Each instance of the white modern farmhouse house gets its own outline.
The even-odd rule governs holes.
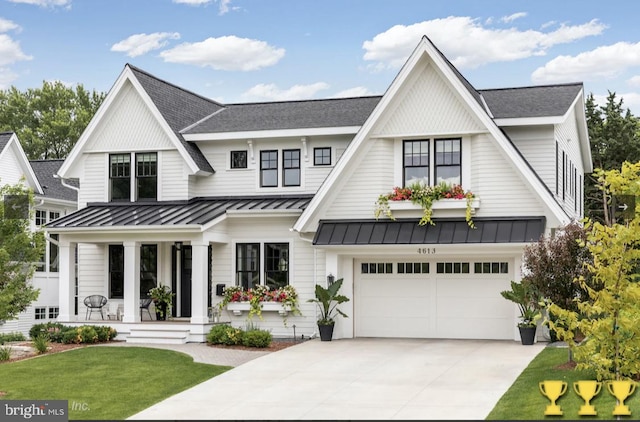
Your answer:
[[[340,307],[349,318],[338,318],[333,338],[392,337],[519,340],[517,308],[498,293],[520,278],[523,246],[583,215],[583,179],[592,169],[582,83],[480,90],[473,87],[427,37],[423,37],[383,96],[239,104],[221,104],[188,91],[127,64],[99,110],[58,172],[59,177],[80,179],[79,210],[48,224],[47,231],[59,237],[60,322],[85,322],[84,297],[100,294],[123,308],[122,320],[112,321],[122,338],[132,342],[152,337],[201,342],[213,324],[209,308],[221,301],[220,286],[292,285],[299,294],[302,315],[288,315],[284,324],[282,312],[266,310],[252,321],[277,336],[310,335],[317,333],[315,305],[306,301],[313,297],[315,284],[326,285],[328,278],[344,279],[341,292],[351,299]],[[418,180],[429,186],[447,182],[474,194],[469,202],[472,224],[467,224],[467,199],[446,199],[433,202],[432,224],[418,224],[424,211],[407,201],[388,201],[394,219],[374,213],[379,196]],[[167,285],[177,295],[168,322],[151,321],[139,308],[140,299],[156,284]],[[247,321],[247,310],[225,310],[221,317],[242,328]],[[80,309],[74,310],[76,276]]]
[[[28,160],[16,134],[12,132],[1,132],[0,137],[0,185],[14,185],[21,184],[33,190],[35,197],[34,219],[32,225],[32,230],[40,230],[46,223],[77,210],[77,181],[71,180],[65,187],[60,179],[53,178],[64,161],[60,160]],[[59,287],[57,235],[51,235],[46,241],[45,252],[37,266],[32,282],[33,286],[41,290],[38,299],[14,320],[0,322],[0,333],[20,332],[27,335],[33,324],[57,320],[59,311],[58,300]],[[71,306],[75,308],[74,301]]]

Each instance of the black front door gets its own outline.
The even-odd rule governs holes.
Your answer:
[[[172,290],[177,293],[177,300],[174,300],[174,305],[172,311],[172,315],[182,317],[191,317],[192,273],[192,250],[190,245],[182,245],[178,251],[174,244],[172,248],[172,267],[173,269]]]

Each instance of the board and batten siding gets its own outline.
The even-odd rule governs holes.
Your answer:
[[[0,158],[0,185],[15,185],[19,183],[24,174],[22,168],[18,165],[20,159],[11,147],[7,147]]]
[[[226,231],[233,234],[228,244],[213,244],[212,278],[214,286],[221,283],[230,286],[235,285],[235,249],[237,243],[261,243],[261,277],[264,277],[264,243],[289,243],[289,283],[297,290],[299,297],[299,306],[302,312],[303,316],[294,316],[290,314],[287,319],[287,328],[283,324],[283,319],[279,314],[272,312],[263,312],[263,321],[255,316],[253,322],[258,324],[263,329],[270,330],[274,336],[293,336],[292,324],[296,324],[296,336],[303,334],[308,336],[316,331],[315,308],[313,303],[307,303],[307,299],[314,298],[315,281],[320,282],[325,277],[324,270],[324,254],[315,252],[310,242],[300,239],[298,234],[288,229],[294,224],[295,218],[267,217],[239,217],[226,220]],[[236,316],[231,312],[223,310],[223,319],[230,318],[233,326],[244,328],[247,322],[248,312],[243,312],[242,316]],[[221,297],[214,296],[213,301],[214,305],[220,302]]]
[[[521,216],[533,216],[546,215],[541,201],[530,185],[524,182],[523,177],[500,151],[494,141],[486,135],[474,136],[471,142],[471,190],[479,196],[481,202],[476,214],[478,217]]]

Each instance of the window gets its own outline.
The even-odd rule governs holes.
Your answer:
[[[260,183],[261,187],[278,187],[278,176],[277,172],[278,166],[278,151],[274,150],[267,151],[261,151],[260,178]]]
[[[559,193],[559,167],[558,163],[559,157],[559,146],[557,141],[556,140],[555,147],[555,176],[556,174],[555,181],[555,192],[557,196]]]
[[[243,169],[247,168],[247,150],[243,151],[231,151],[231,156],[230,154],[231,159],[230,168],[233,169]]]
[[[35,319],[38,320],[46,319],[46,307],[36,307],[35,310]]]
[[[273,244],[265,244],[265,284],[271,289],[275,289],[289,285],[289,245],[286,243],[275,243]]]
[[[429,263],[424,263],[416,262],[412,263],[411,262],[407,263],[397,263],[397,274],[424,274],[429,273]]]
[[[294,150],[283,150],[283,186],[300,186],[300,152],[299,148]]]
[[[140,294],[141,298],[147,298],[149,297],[148,293],[151,288],[156,287],[157,283],[157,245],[152,245],[142,244],[140,252]]]
[[[461,273],[468,274],[469,272],[469,262],[437,262],[437,273],[440,274],[463,274]]]
[[[475,262],[474,265],[474,273],[479,274],[508,274],[508,262]]]
[[[47,215],[47,211],[43,210],[36,210],[35,213],[35,225],[39,227],[47,223],[46,217]]]
[[[392,263],[361,263],[361,274],[388,274],[393,273],[393,267]]]
[[[125,296],[123,294],[124,286],[124,245],[109,245],[109,298],[116,299],[121,299]]]
[[[403,148],[404,185],[408,186],[416,182],[420,182],[428,186],[430,180],[429,177],[430,172],[429,167],[429,140],[412,140],[410,141],[404,141]]]
[[[157,153],[138,153],[136,156],[136,170],[137,192],[137,200],[157,200]]]
[[[461,182],[461,139],[437,139],[435,142],[435,180],[437,185],[443,182],[452,185],[459,185]]]
[[[256,286],[260,284],[260,264],[259,260],[260,252],[260,244],[256,243],[250,243],[246,244],[236,244],[236,284],[243,287],[245,290]]]
[[[58,245],[53,242],[48,242],[49,252],[49,272],[58,272],[59,268]],[[51,234],[50,236],[53,240],[58,241],[60,235],[56,234]]]
[[[58,317],[59,313],[59,307],[49,307],[49,313],[48,315],[49,319],[54,319]]]
[[[55,243],[48,240],[47,239],[45,247],[39,261],[36,264],[36,272],[58,272],[58,245]],[[60,213],[56,211],[36,210],[35,215],[35,225],[39,227],[44,225],[60,217]],[[57,234],[53,234],[49,237],[57,241],[59,238]]]
[[[564,151],[562,151],[562,199],[565,200],[566,184],[566,155]]]
[[[111,201],[129,201],[131,197],[130,166],[130,154],[110,154],[110,177]]]
[[[331,165],[331,148],[327,147],[322,147],[320,148],[314,148],[314,166],[320,166]]]

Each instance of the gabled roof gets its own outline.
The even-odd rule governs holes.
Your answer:
[[[479,91],[487,104],[493,117],[497,119],[510,118],[520,118],[562,116],[568,111],[583,88],[583,83],[565,84],[514,88],[488,89]]]
[[[157,229],[161,226],[164,228],[192,226],[197,229],[217,218],[231,212],[301,212],[308,204],[311,199],[312,195],[272,195],[270,196],[246,196],[204,197],[183,201],[160,201],[156,202],[90,203],[86,207],[66,216],[62,217],[47,225],[48,229],[54,233],[56,229],[69,230],[74,230],[118,227],[132,229]]]
[[[26,178],[27,186],[32,187],[35,194],[43,194],[42,188],[30,164],[18,138],[14,132],[0,132],[0,157],[10,149],[13,149],[15,154],[18,158],[19,162],[17,164],[22,170]],[[2,183],[1,179],[0,183]]]
[[[538,241],[544,232],[545,226],[545,217],[518,217],[514,218],[474,218],[475,229],[470,228],[465,219],[434,219],[435,225],[420,226],[417,219],[379,220],[354,220],[320,221],[319,226],[313,241],[313,245],[324,246],[351,245],[428,244],[500,243],[526,243]]]
[[[497,126],[489,111],[477,97],[477,92],[460,74],[427,37],[423,37],[367,120],[345,151],[333,170],[328,176],[309,205],[295,224],[293,229],[300,232],[313,229],[306,226],[319,209],[327,204],[327,197],[341,179],[342,174],[350,167],[351,162],[367,140],[376,122],[388,107],[422,57],[426,55],[442,73],[454,90],[458,92],[462,100],[484,125],[498,146],[513,163],[515,171],[521,173],[523,181],[530,184],[544,204],[562,224],[568,223],[570,218],[548,189],[537,173],[528,165],[526,161],[503,131]]]
[[[58,171],[64,160],[31,160],[30,164],[43,190],[41,197],[66,201],[77,202],[77,191],[67,187],[63,186],[60,178],[53,177]],[[79,183],[77,179],[70,179],[65,182],[72,186],[79,187]]]
[[[316,100],[237,104],[226,105],[223,109],[182,133],[187,134],[231,132],[268,130],[283,130],[290,129],[361,126],[379,101],[382,96],[369,96],[371,97],[343,98]]]

